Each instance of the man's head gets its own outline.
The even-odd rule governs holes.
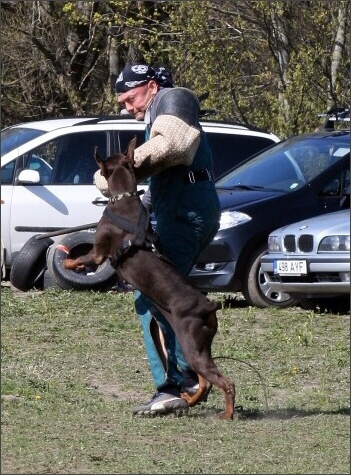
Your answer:
[[[147,109],[160,87],[173,87],[172,77],[169,72],[162,68],[155,69],[145,64],[139,64],[137,65],[127,65],[119,75],[116,82],[116,89],[119,105],[124,106],[128,113],[134,115],[137,120],[143,120]]]

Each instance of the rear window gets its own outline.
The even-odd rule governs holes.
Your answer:
[[[46,131],[35,129],[25,128],[21,128],[18,127],[14,128],[9,128],[1,130],[1,156],[2,156],[19,147],[24,144],[46,133]]]
[[[216,179],[223,174],[252,155],[262,150],[275,143],[274,141],[264,137],[250,136],[220,133],[214,133],[208,132],[207,134],[212,150],[213,159],[214,177]]]

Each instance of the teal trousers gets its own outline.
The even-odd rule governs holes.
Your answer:
[[[170,385],[180,388],[191,384],[189,380],[193,378],[192,385],[197,382],[195,373],[191,370],[184,357],[179,343],[172,328],[166,319],[146,296],[136,289],[134,293],[135,308],[141,323],[149,366],[155,385],[158,390]],[[206,219],[199,219],[186,221],[182,220],[175,220],[170,223],[162,220],[158,220],[159,227],[157,231],[159,235],[163,254],[174,263],[177,270],[184,276],[188,276],[199,254],[214,237],[218,229],[218,215],[216,207],[214,213],[209,213]],[[160,345],[156,343],[159,329],[162,333],[166,354],[160,354]],[[163,276],[167,280],[167,275]]]

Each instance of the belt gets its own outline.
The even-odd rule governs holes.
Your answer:
[[[213,181],[212,172],[207,169],[201,169],[203,170],[198,170],[190,171],[185,175],[184,176],[184,182],[188,184],[188,183],[192,184],[199,181]]]

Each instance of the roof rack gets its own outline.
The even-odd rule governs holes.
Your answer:
[[[128,115],[130,114],[119,114],[117,115],[100,115],[92,116],[91,118],[88,116],[81,116],[82,120],[82,123],[87,124],[93,124],[109,120],[117,120],[134,119],[134,117],[130,116]],[[78,122],[74,125],[81,125],[81,122]]]
[[[321,127],[322,130],[335,129],[335,127],[334,123],[339,122],[339,123],[344,122],[350,122],[350,111],[349,107],[334,107],[328,110],[327,113],[323,114],[318,114],[318,117],[326,117],[327,119],[323,125]]]

